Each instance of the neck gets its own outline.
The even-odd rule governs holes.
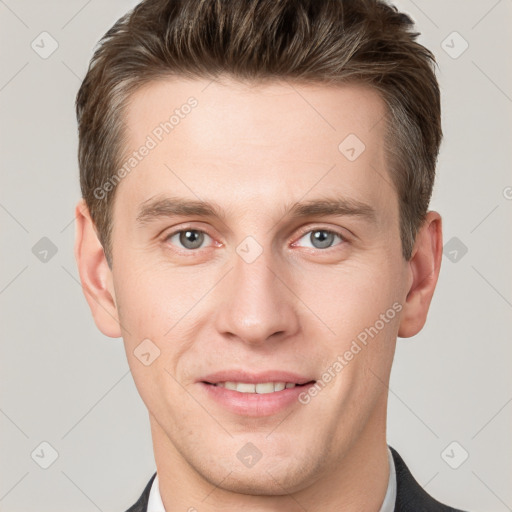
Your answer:
[[[181,510],[207,512],[242,509],[257,512],[282,511],[286,512],[313,511],[320,510],[324,512],[358,512],[362,510],[378,512],[386,494],[389,477],[389,469],[386,436],[386,417],[387,399],[374,412],[364,428],[343,454],[322,466],[316,474],[317,478],[302,483],[296,491],[290,492],[283,488],[280,494],[265,495],[242,494],[229,490],[229,469],[215,481],[206,470],[202,473],[191,466],[176,448],[154,417],[150,413],[150,421],[161,496],[166,512]],[[206,465],[209,457],[204,457]]]

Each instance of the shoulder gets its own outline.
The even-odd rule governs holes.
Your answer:
[[[391,451],[395,465],[397,488],[395,507],[395,512],[465,512],[451,507],[450,507],[439,502],[429,495],[414,478],[403,460],[396,450],[389,446]]]

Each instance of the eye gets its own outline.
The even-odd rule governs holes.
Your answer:
[[[182,229],[166,236],[165,241],[177,246],[188,251],[193,251],[202,247],[205,241],[210,240],[211,244],[212,238],[206,232],[196,229]],[[323,229],[314,229],[303,234],[300,239],[293,243],[292,246],[300,245],[299,241],[305,239],[306,243],[305,247],[316,249],[327,249],[333,246],[337,238],[341,242],[345,242],[345,238],[341,234],[331,230]]]
[[[336,232],[330,230],[322,229],[315,229],[307,232],[296,242],[292,244],[294,246],[298,244],[300,240],[304,239],[312,245],[306,245],[306,247],[317,249],[323,249],[330,248],[337,237],[341,242],[345,242],[344,237],[340,234]]]
[[[206,238],[211,240],[211,237],[206,233],[202,231],[195,229],[185,229],[178,231],[174,232],[165,237],[165,241],[168,241],[181,248],[188,250],[192,250],[200,248]]]

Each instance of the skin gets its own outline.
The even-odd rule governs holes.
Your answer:
[[[417,235],[412,258],[405,262],[401,250],[397,196],[390,179],[383,147],[385,105],[376,91],[361,85],[326,86],[285,83],[243,84],[226,78],[221,82],[169,79],[151,83],[135,93],[126,114],[128,152],[137,149],[156,126],[193,95],[199,103],[117,186],[113,214],[113,267],[109,268],[84,201],[76,207],[77,232],[75,252],[84,292],[99,330],[109,337],[123,337],[128,361],[139,392],[148,409],[161,494],[166,511],[196,509],[201,512],[224,510],[279,511],[379,511],[389,479],[386,442],[387,388],[397,337],[412,337],[423,327],[439,273],[442,250],[441,217],[431,210]],[[373,325],[396,302],[402,309],[306,406],[299,403],[268,417],[247,417],[231,413],[206,396],[196,379],[221,369],[289,370],[318,380],[363,329]],[[150,198],[168,196],[214,201],[225,211],[225,218],[163,217],[141,224],[136,221],[139,207]],[[376,211],[374,221],[359,215],[291,217],[284,214],[296,201],[345,197],[368,204]],[[348,134],[355,134],[367,147],[352,163],[337,148]],[[235,250],[247,236],[252,236],[264,251],[253,263],[246,263]],[[199,249],[187,249],[173,233],[188,228],[208,233]],[[133,353],[146,337],[160,349],[160,355],[147,367]],[[249,441],[264,455],[252,468],[245,467],[235,455]],[[309,235],[328,229],[340,233],[327,249],[314,246]]]

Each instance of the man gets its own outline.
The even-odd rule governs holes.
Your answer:
[[[382,1],[306,0],[146,0],[117,22],[101,41],[77,97],[80,175],[83,199],[77,206],[76,256],[83,288],[98,328],[107,336],[123,338],[132,375],[149,414],[157,470],[131,511],[218,510],[285,511],[455,511],[431,498],[413,478],[399,454],[386,444],[387,389],[397,336],[410,337],[422,330],[439,274],[442,250],[441,217],[428,209],[441,137],[440,102],[431,53],[415,41],[411,20]]]

